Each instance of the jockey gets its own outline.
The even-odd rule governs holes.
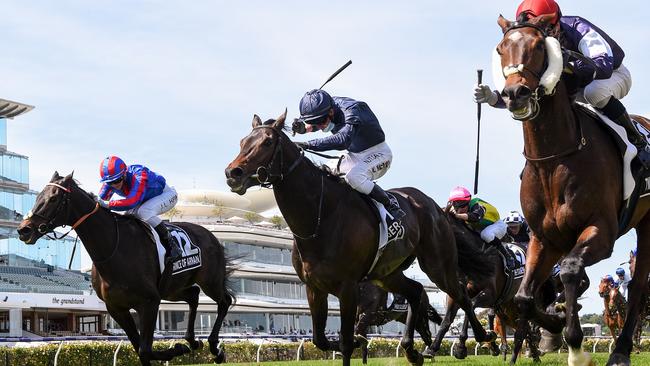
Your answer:
[[[530,240],[529,233],[529,228],[527,223],[523,216],[517,211],[510,211],[509,215],[503,220],[507,226],[507,232],[504,238],[504,242],[515,243],[522,243],[527,245]]]
[[[100,163],[100,180],[102,184],[98,199],[100,205],[113,211],[124,211],[135,216],[151,225],[159,235],[160,239],[172,261],[180,259],[182,253],[160,218],[157,216],[170,210],[177,203],[177,194],[174,188],[166,184],[165,178],[141,165],[126,165],[123,160],[116,156],[109,156]],[[124,199],[110,200],[114,192]]]
[[[466,222],[474,231],[480,232],[480,236],[483,240],[496,248],[506,259],[506,264],[508,268],[515,269],[515,262],[508,250],[506,249],[501,240],[505,235],[507,230],[506,224],[500,220],[498,210],[490,204],[476,197],[472,198],[470,191],[463,187],[457,186],[451,192],[448,201],[448,206],[455,217]]]
[[[349,151],[344,156],[337,173],[344,173],[346,182],[354,189],[366,195],[383,204],[395,221],[405,217],[405,212],[400,208],[396,199],[388,194],[374,182],[386,173],[392,163],[392,154],[391,150],[385,141],[385,136],[377,118],[366,103],[345,97],[333,97],[323,90],[316,89],[308,92],[301,99],[299,106],[301,117],[293,122],[292,128],[293,132],[301,134],[318,131],[331,132],[332,136],[296,143],[299,147],[313,151],[344,150]]]
[[[616,123],[625,128],[629,139],[638,149],[637,158],[646,169],[650,167],[650,148],[647,144],[645,137],[637,130],[620,100],[628,94],[632,84],[631,74],[623,63],[625,54],[621,47],[602,30],[584,18],[577,16],[563,16],[558,4],[553,0],[524,0],[519,6],[516,13],[517,21],[523,21],[535,17],[543,15],[553,14],[552,25],[556,31],[563,47],[569,50],[582,54],[585,58],[571,63],[570,67],[582,90],[579,99],[590,104]],[[474,86],[474,101],[478,103],[485,103],[498,108],[506,108],[499,91],[494,91],[487,85],[480,84]]]
[[[630,276],[627,274],[623,268],[620,267],[616,269],[616,272],[617,278],[616,283],[617,287],[621,288],[623,296],[626,297],[627,293],[628,285],[631,280]]]

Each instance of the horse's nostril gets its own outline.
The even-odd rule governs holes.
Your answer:
[[[518,98],[524,98],[528,97],[533,94],[532,93],[530,89],[527,87],[523,86],[519,88]]]
[[[242,176],[243,174],[243,170],[239,167],[235,167],[230,170],[229,174],[231,178],[238,178]]]
[[[17,231],[20,236],[23,236],[28,235],[32,233],[32,228],[28,226],[22,226],[24,227],[20,227]]]

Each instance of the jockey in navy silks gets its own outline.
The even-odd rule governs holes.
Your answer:
[[[385,174],[390,167],[392,160],[392,152],[385,140],[385,136],[377,118],[366,103],[345,97],[333,97],[323,90],[315,89],[306,93],[301,100],[299,106],[301,117],[292,124],[292,131],[301,134],[321,130],[325,132],[331,132],[332,136],[303,142],[295,143],[302,148],[314,151],[348,150],[335,173],[345,173],[345,181],[355,190],[369,196],[383,205],[395,221],[405,217],[405,212],[400,208],[396,199],[388,194],[374,182]]]
[[[623,63],[625,54],[621,47],[602,30],[584,18],[577,16],[562,16],[559,5],[553,0],[524,0],[519,6],[516,13],[517,20],[521,21],[544,15],[555,15],[551,21],[552,26],[559,31],[561,44],[564,48],[584,56],[584,58],[571,62],[569,68],[578,82],[581,92],[577,97],[578,101],[587,102],[620,126],[624,127],[631,143],[635,145],[639,162],[647,169],[650,167],[650,148],[647,144],[645,137],[637,130],[620,100],[627,95],[632,85],[631,74]],[[478,103],[486,103],[497,108],[505,108],[505,104],[499,92],[491,89],[488,85],[478,84],[474,86],[474,101]]]
[[[102,184],[97,202],[104,207],[116,211],[124,211],[137,217],[151,225],[159,235],[160,239],[172,261],[179,259],[182,253],[167,229],[158,215],[165,213],[175,206],[177,199],[177,194],[174,188],[168,185],[164,177],[141,165],[126,165],[123,160],[115,156],[109,156],[100,163],[100,180]],[[122,199],[110,200],[114,193],[123,197]]]

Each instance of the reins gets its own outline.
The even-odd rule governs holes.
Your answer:
[[[300,148],[300,156],[291,164],[286,173],[283,173],[283,168],[284,164],[283,159],[283,150],[281,144],[283,133],[276,128],[270,125],[261,125],[253,128],[253,130],[257,129],[266,128],[272,130],[276,135],[278,137],[273,155],[267,166],[261,166],[256,169],[256,173],[252,177],[256,178],[260,183],[260,186],[267,188],[271,187],[274,183],[270,181],[270,178],[275,177],[279,178],[279,181],[283,181],[285,177],[292,173],[297,167],[304,157],[304,152],[306,151],[327,158],[333,158],[324,154],[311,151]],[[292,232],[294,237],[304,240],[308,240],[316,238],[318,235],[322,219],[322,210],[324,198],[324,175],[321,175],[321,190],[319,200],[318,213],[314,231],[311,235],[303,236],[296,234],[293,229]],[[280,158],[279,166],[280,170],[278,174],[273,174],[271,170],[278,155]],[[260,178],[260,172],[263,168],[266,172],[266,178],[262,181]]]

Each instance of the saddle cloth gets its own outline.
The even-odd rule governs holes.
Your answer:
[[[202,261],[201,248],[192,242],[189,235],[181,228],[175,225],[165,222],[165,225],[176,242],[171,245],[178,245],[183,254],[181,258],[171,263],[172,267],[172,275],[173,275],[197,268],[202,266]],[[163,273],[166,264],[165,257],[166,250],[162,244],[159,236],[155,230],[151,225],[145,223],[152,235],[155,243],[158,254],[160,272]]]
[[[371,199],[376,209],[376,212],[379,218],[379,240],[377,253],[374,261],[368,273],[372,272],[387,244],[393,241],[404,238],[405,230],[400,220],[394,220],[383,205],[373,199]],[[391,196],[393,194],[387,193]]]
[[[513,253],[514,257],[518,263],[517,267],[513,269],[512,273],[515,279],[523,277],[525,269],[526,257],[526,253],[525,249],[515,244],[505,243],[504,245]],[[505,268],[507,269],[505,256],[501,255],[502,260]]]
[[[626,200],[630,199],[634,191],[636,183],[635,173],[632,167],[632,161],[637,154],[637,149],[629,140],[626,132],[624,128],[613,121],[590,105],[579,102],[574,102],[578,107],[582,108],[602,122],[607,128],[611,132],[611,136],[615,138],[618,147],[622,155],[623,163],[623,199]],[[643,125],[636,121],[633,121],[636,127],[647,140],[649,140],[650,132]],[[640,196],[642,197],[649,194],[650,182],[646,179],[644,187],[640,187]]]

